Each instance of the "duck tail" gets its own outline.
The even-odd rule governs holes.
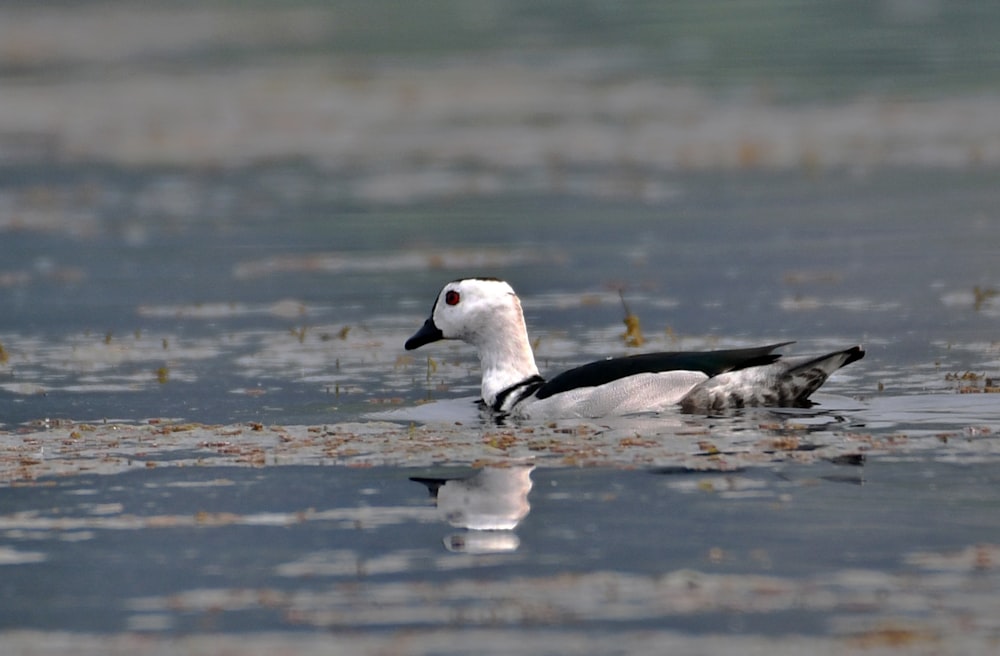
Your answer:
[[[792,366],[779,378],[778,387],[783,389],[784,395],[779,390],[779,395],[789,400],[792,406],[809,405],[808,397],[824,383],[832,373],[843,367],[864,357],[865,352],[861,346],[853,347],[796,363]]]
[[[680,403],[682,410],[691,412],[717,411],[754,406],[791,407],[807,407],[811,404],[809,398],[828,378],[835,371],[864,357],[865,351],[859,345],[850,348],[803,360],[779,360],[773,364],[724,373],[713,377],[692,389]]]

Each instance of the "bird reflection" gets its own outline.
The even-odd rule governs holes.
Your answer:
[[[519,545],[519,540],[513,530],[530,511],[528,494],[532,486],[530,475],[534,465],[514,465],[505,467],[486,467],[469,476],[459,477],[410,477],[414,481],[424,484],[435,499],[441,518],[452,526],[467,530],[445,537],[444,544],[449,550],[470,553],[491,553],[516,550]]]

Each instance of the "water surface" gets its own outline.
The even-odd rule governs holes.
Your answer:
[[[992,58],[986,7],[884,2],[876,15],[818,15],[756,24],[691,8],[674,18],[635,6],[610,17],[591,7],[567,21],[542,9],[484,2],[409,17],[407,37],[356,4],[158,9],[154,7],[5,8],[0,33],[0,423],[0,643],[5,653],[127,653],[150,648],[206,653],[329,652],[467,653],[663,652],[842,653],[852,651],[992,653],[1000,640],[997,507],[1000,239],[996,97],[970,64]],[[720,417],[674,414],[500,426],[477,413],[478,367],[469,346],[448,342],[405,353],[401,344],[423,321],[442,283],[467,274],[505,277],[520,293],[542,373],[625,353],[622,295],[641,323],[645,350],[723,348],[795,340],[788,353],[807,354],[864,343],[868,356],[832,377],[810,411],[753,411]]]

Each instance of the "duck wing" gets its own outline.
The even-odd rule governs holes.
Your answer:
[[[672,371],[699,371],[710,377],[723,373],[751,367],[771,364],[782,356],[772,352],[776,349],[794,342],[784,342],[762,347],[700,351],[647,353],[592,362],[566,371],[556,376],[539,387],[535,394],[535,398],[542,399],[577,388],[598,386],[629,376],[645,373],[656,373]]]

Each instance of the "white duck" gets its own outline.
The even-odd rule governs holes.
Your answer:
[[[860,345],[818,357],[786,359],[772,351],[791,342],[753,348],[691,352],[662,352],[599,360],[567,371],[547,381],[540,376],[530,344],[520,302],[509,283],[493,278],[467,278],[450,282],[440,291],[427,322],[404,344],[407,351],[443,339],[460,339],[476,347],[481,363],[482,377],[481,390],[483,403],[498,415],[542,419],[573,417],[595,417],[662,410],[675,405],[688,412],[706,412],[753,406],[809,406],[808,396],[818,389],[834,371],[865,356]]]

